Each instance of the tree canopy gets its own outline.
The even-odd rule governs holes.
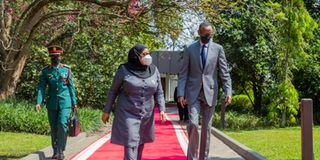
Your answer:
[[[320,64],[320,17],[320,2],[316,0],[289,0],[285,1],[273,0],[205,0],[200,1],[192,0],[183,1],[175,0],[163,0],[159,1],[149,0],[45,0],[0,0],[0,99],[6,99],[14,96],[32,101],[35,99],[39,73],[49,62],[46,47],[51,44],[59,44],[64,48],[63,63],[70,65],[73,71],[79,102],[81,106],[100,108],[103,103],[115,72],[119,65],[126,62],[128,49],[137,43],[146,44],[152,51],[165,48],[182,49],[190,39],[194,39],[197,27],[202,19],[211,22],[216,30],[213,39],[224,47],[231,71],[234,94],[238,96],[234,100],[233,106],[240,104],[244,107],[253,107],[253,112],[268,118],[269,122],[282,126],[298,124],[299,118],[299,99],[310,96],[314,101],[315,119],[319,119],[320,115]],[[251,113],[251,109],[241,109]]]

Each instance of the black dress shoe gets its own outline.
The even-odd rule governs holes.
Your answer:
[[[54,153],[52,157],[52,159],[57,159],[59,155],[58,153]]]
[[[63,153],[62,153],[58,154],[58,155],[56,159],[59,160],[64,160],[65,157]]]

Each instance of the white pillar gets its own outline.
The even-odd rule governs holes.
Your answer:
[[[168,74],[166,74],[166,95],[165,99],[166,101],[170,101],[170,99],[171,93],[170,95],[171,92],[170,91],[171,87],[170,86],[171,82],[170,75]]]

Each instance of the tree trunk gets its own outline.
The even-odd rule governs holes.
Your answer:
[[[9,98],[14,96],[15,91],[17,83],[20,77],[22,72],[27,58],[27,54],[19,54],[19,55],[16,60],[9,65],[8,68],[0,67],[0,77],[1,81],[0,86],[0,100],[8,99]]]
[[[245,93],[248,97],[252,106],[254,107],[255,102],[252,100],[251,95],[248,93],[248,91],[245,89],[245,87],[243,87],[243,89]],[[244,85],[243,85],[244,86]]]
[[[261,113],[261,108],[262,102],[261,104],[262,100],[262,96],[260,91],[257,91],[254,95],[255,99],[254,97],[254,106],[255,110],[257,113]]]
[[[282,109],[282,115],[280,127],[283,128],[286,126],[286,114],[287,110],[286,112],[287,108],[286,106],[283,111]]]
[[[259,113],[261,113],[262,97],[262,88],[258,83],[257,85],[257,81],[255,81],[254,83],[253,81],[253,85],[252,88],[253,86],[254,98],[254,103],[253,108],[254,106],[254,112]]]
[[[283,97],[283,101],[284,105],[283,105],[284,107],[282,111],[282,115],[280,127],[284,128],[286,126],[286,122],[287,118],[286,119],[287,105],[287,97]],[[284,82],[287,86],[288,77],[289,67],[289,59],[288,61],[289,57],[288,58],[289,54],[289,51],[287,50],[285,54],[285,69]]]

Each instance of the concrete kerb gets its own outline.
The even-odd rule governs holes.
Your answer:
[[[245,159],[248,160],[267,160],[265,157],[256,152],[242,144],[233,139],[226,135],[224,133],[213,127],[211,129],[211,133],[223,142],[240,155]]]
[[[68,140],[67,145],[67,149],[65,153],[66,159],[77,152],[77,150],[73,150],[72,147],[76,145],[76,146],[80,144],[78,143],[83,143],[87,138],[88,137],[88,133],[82,132],[76,137],[68,137],[67,140]],[[23,160],[44,160],[51,159],[52,154],[52,147],[51,145],[47,147],[35,152],[28,155],[20,159]]]

